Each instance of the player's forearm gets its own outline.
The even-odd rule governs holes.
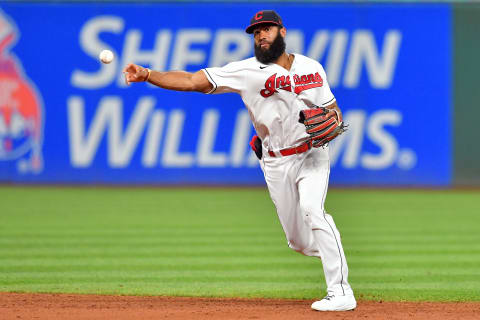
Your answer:
[[[161,72],[152,70],[148,79],[148,82],[162,88],[170,90],[183,91],[199,91],[192,80],[193,74],[188,72],[182,71],[175,71]]]
[[[213,85],[209,81],[203,71],[198,71],[194,73],[191,73],[183,71],[172,71],[164,72],[156,71],[131,63],[129,63],[123,70],[125,76],[125,80],[127,84],[147,81],[159,87],[170,90],[183,91],[196,91],[205,93],[209,93],[213,89]]]

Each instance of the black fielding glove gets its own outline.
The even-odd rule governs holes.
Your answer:
[[[259,160],[263,159],[262,158],[262,142],[260,138],[256,135],[255,134],[252,138],[252,139],[249,144]]]

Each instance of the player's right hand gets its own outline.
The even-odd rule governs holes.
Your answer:
[[[131,82],[145,82],[148,76],[148,72],[147,68],[134,64],[130,63],[123,70],[123,72],[125,76],[125,81],[128,86]]]

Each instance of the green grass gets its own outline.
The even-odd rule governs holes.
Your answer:
[[[243,297],[318,298],[324,294],[325,288],[321,263],[318,259],[300,255],[287,248],[285,239],[267,191],[262,189],[145,189],[0,187],[0,291],[19,292],[63,292],[74,293]],[[327,209],[334,217],[341,233],[350,269],[350,281],[360,299],[391,300],[480,301],[480,196],[479,191],[331,190],[327,198]]]

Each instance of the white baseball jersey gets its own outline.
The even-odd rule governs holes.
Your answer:
[[[293,62],[290,71],[275,63],[263,64],[254,57],[244,60],[230,63],[222,67],[207,68],[203,70],[213,87],[211,93],[218,93],[235,92],[240,94],[247,108],[256,131],[266,149],[275,151],[298,145],[309,137],[303,124],[298,122],[300,111],[312,105],[325,106],[332,104],[335,100],[327,82],[325,71],[319,62],[299,54],[295,53]]]

